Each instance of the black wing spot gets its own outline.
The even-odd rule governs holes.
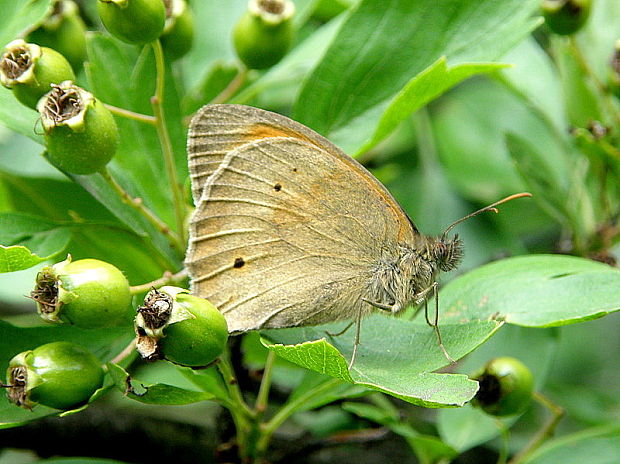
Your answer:
[[[277,192],[281,191],[282,187],[283,186],[279,183],[276,183],[273,188]]]
[[[298,171],[297,168],[293,168],[292,171],[293,172],[297,173],[296,172]]]
[[[240,268],[244,266],[245,264],[245,262],[243,258],[239,257],[235,259],[233,266],[235,268]]]

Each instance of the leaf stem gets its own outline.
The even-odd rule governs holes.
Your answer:
[[[266,451],[272,435],[289,417],[303,406],[309,401],[314,398],[321,395],[340,383],[341,380],[333,378],[299,396],[293,400],[288,402],[268,421],[263,424],[260,438],[257,444],[257,450],[259,455],[263,455]]]
[[[156,125],[156,118],[152,116],[134,112],[129,110],[111,105],[106,103],[105,106],[111,112],[119,116],[145,123],[152,125]]]
[[[269,392],[270,390],[274,362],[276,357],[273,351],[269,351],[267,355],[263,375],[254,408],[258,416],[261,417],[265,412],[267,408]]]
[[[154,287],[158,288],[165,285],[173,283],[179,283],[183,281],[188,276],[187,269],[182,269],[182,270],[174,274],[170,271],[165,271],[162,276],[158,279],[143,284],[130,287],[130,291],[132,295],[142,293],[147,291]]]
[[[509,451],[509,446],[510,430],[502,420],[496,418],[496,424],[500,432],[501,440],[501,445],[499,451],[499,455],[496,464],[506,464]]]
[[[111,175],[107,167],[105,167],[98,172],[119,196],[123,202],[134,209],[140,214],[152,225],[160,232],[167,237],[171,245],[183,256],[185,249],[179,237],[158,217],[148,208],[144,205],[142,199],[138,198],[133,198]]]
[[[256,428],[256,413],[250,409],[243,397],[236,378],[230,359],[230,353],[227,347],[224,352],[220,357],[219,361],[216,365],[221,375],[228,393],[229,397],[225,402],[220,403],[228,409],[235,425],[236,431],[236,439],[240,456],[247,458],[249,454],[249,448],[254,448],[253,444],[248,442],[252,441],[250,437]]]
[[[220,362],[217,363],[217,367],[223,379],[229,394],[236,407],[236,412],[241,412],[247,418],[255,418],[255,412],[250,409],[243,397],[236,378],[234,371],[230,362],[230,355],[227,348],[220,358]]]
[[[237,74],[221,92],[214,98],[208,103],[215,104],[224,103],[228,101],[241,87],[245,82],[247,78],[248,74],[248,69],[241,63],[241,68]]]
[[[118,364],[134,352],[135,344],[135,339],[131,339],[133,340],[117,355],[112,359],[108,362],[115,364]]]
[[[527,445],[509,461],[509,464],[518,464],[527,461],[528,457],[537,449],[549,438],[553,435],[558,424],[563,417],[565,412],[563,408],[555,403],[549,398],[538,392],[534,392],[533,397],[537,402],[549,410],[552,415],[544,426],[538,431]]]
[[[177,229],[178,233],[182,240],[186,239],[185,226],[185,217],[186,209],[184,205],[182,189],[178,181],[173,151],[169,133],[167,129],[163,107],[164,98],[165,68],[164,55],[160,40],[155,40],[152,44],[156,65],[156,86],[155,93],[151,99],[151,103],[154,112],[156,123],[155,123],[163,154],[167,174],[173,195],[173,199]]]

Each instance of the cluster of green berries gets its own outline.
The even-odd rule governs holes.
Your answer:
[[[28,42],[19,39],[7,44],[0,58],[0,82],[11,90],[21,103],[38,111],[46,140],[46,158],[56,167],[70,174],[87,175],[99,172],[111,161],[119,143],[119,136],[115,121],[108,108],[87,91],[75,84],[75,69],[81,66],[86,56],[85,27],[74,0],[55,0],[51,13],[38,28],[29,34]],[[144,44],[160,39],[167,58],[174,60],[186,54],[191,48],[194,35],[193,16],[186,0],[98,0],[97,5],[100,18],[106,29],[119,40],[132,44]],[[246,11],[233,30],[233,41],[239,58],[249,69],[265,69],[280,61],[292,45],[294,5],[290,0],[250,0]]]
[[[227,323],[221,313],[208,301],[191,295],[184,289],[173,287],[150,290],[137,312],[133,310],[131,289],[123,273],[113,265],[96,259],[85,259],[74,261],[69,257],[64,261],[41,269],[30,297],[36,301],[38,313],[47,322],[68,324],[85,329],[134,325],[137,351],[147,361],[163,359],[183,366],[204,367],[215,361],[222,352],[228,339]],[[102,387],[105,372],[100,360],[83,347],[69,342],[53,342],[17,354],[8,364],[6,389],[9,400],[19,406],[30,409],[37,404],[59,409],[72,409],[87,403],[94,393]]]
[[[109,109],[90,93],[75,84],[75,69],[82,65],[86,55],[85,26],[79,15],[78,6],[71,0],[57,0],[48,18],[28,36],[29,42],[19,39],[7,44],[0,58],[0,82],[12,91],[18,101],[27,106],[38,111],[46,142],[46,158],[56,167],[71,174],[86,175],[101,171],[113,158],[119,142],[118,128]],[[178,58],[189,51],[193,38],[193,17],[185,0],[98,0],[98,6],[102,22],[109,31],[119,39],[130,43],[141,44],[161,38],[164,48],[169,58]]]

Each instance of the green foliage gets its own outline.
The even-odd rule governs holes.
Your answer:
[[[583,29],[569,38],[550,35],[541,25],[539,0],[484,0],[296,1],[296,41],[281,61],[265,71],[248,70],[236,59],[231,34],[248,1],[211,2],[191,0],[195,29],[193,45],[183,57],[164,55],[158,42],[137,46],[118,41],[103,29],[94,4],[80,3],[86,25],[86,60],[77,67],[76,83],[109,107],[118,126],[120,144],[107,170],[90,175],[67,174],[48,166],[38,113],[21,105],[7,88],[0,92],[0,188],[0,295],[4,322],[0,322],[0,373],[15,354],[58,340],[74,342],[93,352],[106,365],[106,381],[85,406],[62,414],[77,414],[87,407],[169,418],[185,426],[196,418],[176,410],[188,404],[202,415],[200,426],[222,421],[214,405],[228,409],[240,457],[248,462],[264,457],[269,461],[271,439],[280,427],[313,436],[307,447],[335,433],[339,440],[365,440],[379,427],[403,438],[402,445],[422,463],[448,462],[465,452],[480,462],[488,453],[512,457],[516,463],[587,462],[598,464],[617,462],[620,451],[616,363],[620,277],[616,262],[620,248],[620,103],[605,85],[615,39],[620,38],[620,7],[615,0],[597,0]],[[193,112],[209,101],[247,104],[289,115],[329,138],[368,167],[388,187],[422,233],[439,235],[449,223],[507,195],[526,190],[534,196],[501,205],[499,216],[488,212],[457,227],[466,255],[459,271],[440,276],[438,328],[447,353],[458,362],[451,365],[419,308],[410,308],[400,319],[379,314],[363,319],[356,361],[349,370],[355,339],[355,327],[336,337],[347,323],[264,331],[230,338],[231,348],[205,369],[139,362],[129,345],[136,336],[131,328],[81,329],[64,325],[46,326],[35,316],[35,303],[21,297],[33,288],[37,270],[71,254],[74,260],[95,258],[120,268],[132,286],[134,308],[151,286],[188,285],[183,271],[187,222],[191,210],[186,150],[187,123]],[[471,376],[490,359],[502,356],[518,358],[534,374],[534,404],[516,417],[493,418],[468,404],[479,388]],[[52,1],[0,1],[0,46],[24,36],[42,24]],[[0,400],[0,429],[19,426],[60,412],[40,405],[28,412]],[[62,459],[41,462],[100,462],[92,458]],[[566,417],[556,430],[560,415],[554,402],[566,409]],[[429,319],[434,320],[435,299],[428,300]]]
[[[190,404],[202,401],[213,399],[214,396],[206,392],[188,390],[165,384],[144,384],[130,378],[128,373],[121,367],[108,362],[107,366],[117,388],[129,398],[147,404],[172,405],[177,405]]]

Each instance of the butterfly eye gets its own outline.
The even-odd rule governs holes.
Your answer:
[[[452,239],[444,241],[440,241],[436,251],[437,255],[436,257],[440,270],[445,271],[449,271],[455,269],[458,265],[462,257],[462,242],[458,239],[458,235],[455,235]]]

